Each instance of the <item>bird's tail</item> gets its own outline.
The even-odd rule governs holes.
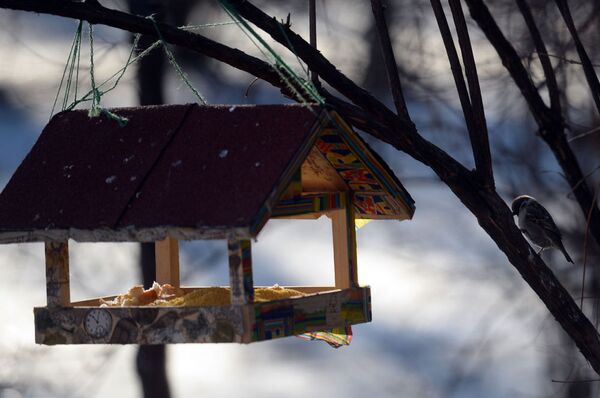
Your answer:
[[[564,246],[560,240],[558,246],[559,250],[563,253],[567,261],[574,264],[573,260],[571,258],[567,252]]]

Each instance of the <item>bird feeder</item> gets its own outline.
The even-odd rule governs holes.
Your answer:
[[[0,243],[45,242],[47,306],[35,308],[35,342],[43,344],[92,344],[96,343],[143,344],[230,342],[246,343],[364,323],[371,321],[370,287],[358,285],[356,254],[355,219],[410,219],[414,211],[413,200],[381,158],[332,110],[294,105],[234,106],[201,106],[193,104],[114,109],[113,113],[129,120],[124,127],[106,116],[90,118],[85,111],[66,111],[53,117],[0,196]],[[156,242],[156,281],[179,287],[178,240],[223,239],[228,246],[231,304],[215,306],[101,307],[101,298],[72,302],[70,296],[68,239],[83,242]],[[293,287],[304,295],[266,302],[255,302],[252,272],[251,242],[271,218],[307,219],[324,215],[332,219],[335,286],[317,287]],[[182,287],[184,291],[200,288]]]

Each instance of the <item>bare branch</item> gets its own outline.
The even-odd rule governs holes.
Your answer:
[[[586,218],[588,213],[592,208],[590,230],[596,242],[600,245],[600,211],[592,199],[593,195],[589,185],[586,181],[576,157],[569,145],[564,132],[564,121],[561,115],[553,111],[545,105],[536,88],[532,82],[517,53],[511,44],[505,37],[482,0],[465,0],[468,5],[472,17],[477,23],[495,49],[512,78],[529,106],[531,112],[539,127],[540,135],[552,151],[564,174],[578,202],[582,213]]]
[[[455,47],[450,29],[444,12],[440,0],[431,0],[431,3],[447,54],[455,84],[459,97],[470,139],[477,172],[480,180],[489,186],[493,186],[493,179],[489,143],[487,139],[487,129],[485,126],[485,118],[483,117],[483,130],[479,123],[482,121],[476,119],[476,112],[472,105],[469,91],[465,82],[461,65],[457,51]],[[477,82],[476,91],[480,90]],[[468,66],[474,67],[474,62]]]
[[[598,111],[600,114],[600,82],[595,72],[591,61],[580,39],[572,18],[568,4],[566,0],[555,0],[557,5],[571,35],[573,39],[579,56],[581,61],[586,79]]]
[[[468,85],[471,102],[471,109],[473,113],[473,119],[475,123],[475,130],[471,135],[473,149],[477,170],[481,179],[488,187],[494,187],[494,181],[488,131],[485,117],[485,113],[481,95],[476,66],[474,59],[471,43],[460,0],[449,0],[450,5],[456,28]]]
[[[541,63],[547,83],[551,106],[552,110],[559,113],[561,112],[560,97],[560,93],[553,68],[547,53],[546,47],[539,30],[536,24],[530,9],[525,0],[516,0],[517,5],[525,21],[533,41]]]
[[[393,48],[390,38],[387,24],[384,13],[384,7],[381,0],[371,0],[371,5],[380,42],[382,52],[393,98],[397,114],[410,119],[403,93]]]
[[[44,13],[71,18],[85,20],[93,24],[103,24],[134,33],[140,33],[158,39],[155,26],[150,19],[140,16],[106,8],[95,2],[86,2],[62,0],[0,0],[0,7],[4,8]],[[272,84],[277,87],[282,87],[280,78],[272,66],[254,57],[249,56],[241,51],[211,40],[199,34],[184,30],[158,21],[156,24],[166,42],[184,47],[238,68]]]

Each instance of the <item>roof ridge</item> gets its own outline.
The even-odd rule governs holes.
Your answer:
[[[187,104],[187,108],[181,120],[172,135],[170,136],[158,155],[148,170],[140,181],[133,194],[128,200],[123,209],[117,218],[113,227],[115,229],[117,229],[121,221],[127,212],[133,202],[137,197],[138,194],[142,189],[144,185],[155,168],[159,163],[167,149],[173,141],[175,137],[181,129],[188,117],[192,108],[198,104],[192,103],[191,104]]]

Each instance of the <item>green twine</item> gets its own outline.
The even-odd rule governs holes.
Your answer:
[[[164,51],[170,64],[171,64],[182,80],[195,95],[201,104],[207,104],[207,102],[197,90],[193,86],[187,76],[176,61],[174,56],[168,47],[159,29],[156,21],[152,15],[150,16],[146,17],[152,21]]]
[[[127,125],[127,119],[117,115],[100,106],[101,97],[116,88],[130,66],[146,56],[159,46],[163,46],[169,61],[181,78],[196,96],[201,104],[208,103],[193,86],[181,68],[168,48],[153,18],[149,17],[155,25],[159,39],[135,56],[135,51],[138,45],[141,35],[136,33],[127,61],[124,66],[114,73],[100,84],[96,83],[94,55],[93,28],[89,23],[90,57],[90,72],[91,90],[78,99],[77,94],[78,87],[82,34],[83,20],[79,22],[53,105],[50,117],[54,114],[63,85],[65,86],[61,110],[71,111],[79,104],[91,101],[91,107],[88,113],[90,117],[96,117],[102,115],[114,120],[121,126]],[[207,27],[238,24],[234,22],[225,22],[202,25],[188,25],[179,28],[189,30]],[[73,87],[75,95],[69,105],[69,99]],[[108,85],[114,78],[114,81],[110,87],[103,90],[102,88]],[[75,77],[73,82],[74,73]]]
[[[308,80],[303,79],[295,73],[287,63],[282,59],[280,55],[271,48],[266,42],[239,14],[235,8],[226,0],[220,0],[221,5],[231,18],[238,23],[243,32],[248,36],[251,41],[261,52],[266,57],[274,62],[274,69],[292,92],[302,104],[306,105],[310,104],[307,100],[297,87],[299,87],[313,101],[322,106],[324,105],[324,101],[313,84]]]
[[[233,6],[226,0],[219,0],[221,5],[231,18],[238,23],[241,29],[251,41],[267,59],[271,59],[274,64],[274,69],[279,75],[290,90],[294,93],[301,104],[312,110],[311,105],[299,91],[296,87],[300,87],[308,96],[312,100],[322,107],[325,107],[325,101],[314,85],[309,79],[305,80],[298,76],[273,48],[268,45],[262,38],[241,16]],[[291,50],[297,58],[300,65],[308,76],[308,71],[304,67],[300,59],[296,53],[283,27],[279,23],[279,28],[286,40]],[[345,130],[335,118],[334,119],[328,111],[326,117],[331,126],[340,131]]]
[[[89,27],[89,33],[90,55],[90,76],[92,92],[92,103],[89,112],[89,117],[95,117],[99,116],[100,112],[98,108],[101,99],[101,95],[99,91],[96,87],[94,73],[94,58],[93,35],[93,25],[90,23],[88,23]]]
[[[80,20],[78,24],[65,66],[53,104],[50,117],[53,115],[66,77],[66,85],[64,91],[64,95],[61,110],[65,110],[66,109],[71,89],[73,73],[76,64],[76,77],[74,87],[75,91],[74,94],[74,98],[77,99],[77,85],[79,73],[79,65],[81,41],[81,36],[83,21]]]
[[[134,41],[127,61],[126,62],[125,66],[120,69],[96,87],[99,90],[110,82],[112,79],[117,78],[111,87],[105,90],[102,90],[102,94],[106,94],[116,88],[129,66],[146,56],[160,44],[160,41],[157,41],[140,53],[135,57],[133,57],[134,54],[141,36],[139,33],[134,36]],[[91,90],[67,107],[66,110],[73,110],[79,103],[90,101],[95,91]]]
[[[126,125],[128,121],[128,119],[115,114],[106,109],[101,107],[100,104],[101,98],[104,93],[98,89],[95,82],[94,69],[94,58],[93,35],[93,25],[88,22],[89,28],[90,54],[90,74],[92,98],[92,102],[91,107],[88,113],[88,117],[97,117],[102,114],[111,119],[114,120],[122,127]]]

